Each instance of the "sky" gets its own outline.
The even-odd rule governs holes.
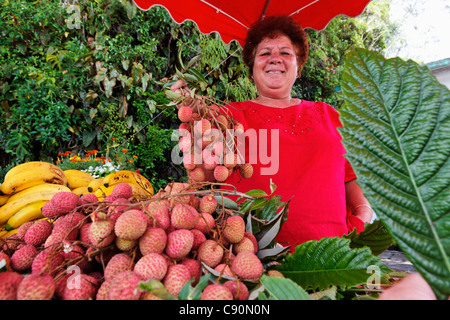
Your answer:
[[[450,58],[450,0],[390,0],[391,4],[390,20],[393,22],[399,22],[401,34],[400,35],[405,41],[405,46],[399,50],[395,50],[387,53],[388,57],[398,56],[403,59],[411,59],[419,62],[426,63],[448,58]]]

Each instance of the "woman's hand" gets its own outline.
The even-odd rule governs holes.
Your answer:
[[[346,196],[346,202],[353,214],[365,223],[370,223],[373,215],[373,211],[368,201],[365,197],[362,190],[358,184],[357,184],[356,179],[350,181],[345,184]]]

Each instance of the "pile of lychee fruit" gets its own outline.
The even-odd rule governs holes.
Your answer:
[[[177,115],[181,123],[178,131],[180,135],[178,146],[183,155],[182,162],[190,179],[197,182],[225,182],[230,175],[236,171],[242,178],[250,178],[253,174],[253,165],[247,161],[243,150],[245,134],[243,124],[231,117],[230,111],[227,107],[211,101],[206,97],[197,94],[193,94],[188,90],[186,82],[181,79],[172,85],[171,90],[180,94],[181,98],[176,99],[177,103]]]
[[[188,183],[173,182],[147,200],[132,198],[131,187],[126,183],[118,183],[107,201],[98,201],[93,193],[79,197],[69,192],[62,192],[55,195],[42,210],[46,218],[25,223],[18,230],[16,234],[0,240],[0,261],[5,260],[7,271],[0,272],[0,299],[40,300],[51,299],[78,300],[145,300],[162,299],[159,295],[144,289],[139,284],[151,280],[160,282],[168,294],[176,298],[183,287],[190,281],[193,286],[199,281],[200,277],[208,273],[215,275],[202,293],[201,299],[249,299],[248,285],[257,282],[264,272],[263,264],[257,257],[258,245],[253,234],[246,231],[244,219],[238,212],[229,210],[218,204],[213,190],[209,193],[197,193]]]

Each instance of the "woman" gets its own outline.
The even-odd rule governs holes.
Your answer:
[[[226,181],[242,192],[254,189],[262,189],[269,193],[271,180],[277,187],[275,194],[280,195],[283,201],[290,201],[288,217],[276,240],[285,245],[292,245],[291,249],[303,242],[330,236],[341,236],[350,232],[356,227],[359,232],[364,228],[364,222],[371,222],[372,210],[356,181],[356,176],[344,156],[345,151],[337,127],[341,126],[338,112],[332,107],[322,102],[312,102],[291,97],[292,87],[308,57],[308,45],[306,33],[294,20],[286,16],[278,16],[267,18],[257,23],[249,30],[243,51],[244,61],[247,65],[259,93],[258,97],[250,101],[232,103],[228,105],[235,119],[243,124],[248,138],[245,147],[246,160],[253,164],[254,173],[251,179],[242,179],[238,174],[234,174]]]

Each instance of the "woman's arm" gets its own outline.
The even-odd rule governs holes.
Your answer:
[[[346,201],[348,206],[354,215],[361,219],[365,223],[371,222],[373,213],[372,209],[369,202],[364,195],[362,190],[358,184],[355,179],[345,183],[346,197]]]

